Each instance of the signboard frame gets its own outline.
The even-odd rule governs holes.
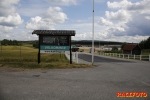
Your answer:
[[[40,52],[41,54],[40,50],[43,49],[47,52],[44,53],[50,53],[50,51],[62,51],[64,52],[65,50],[70,51],[70,64],[72,64],[72,57],[71,42],[71,36],[75,36],[76,33],[75,30],[35,30],[31,33],[33,34],[37,34],[38,36],[39,41],[38,45],[39,43],[38,58],[38,64],[40,63],[40,59],[41,57]],[[51,38],[49,37],[61,37],[56,39],[62,40],[63,41],[59,42],[58,41],[52,45],[53,39],[51,40],[47,38]],[[43,41],[42,37],[47,37],[44,39],[46,42]],[[67,37],[67,40],[65,40],[65,37]],[[60,45],[55,45],[58,44]],[[43,48],[42,46],[43,44]],[[48,47],[45,47],[46,46]]]

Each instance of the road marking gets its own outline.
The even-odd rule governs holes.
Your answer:
[[[145,82],[141,81],[141,83],[146,84],[144,85],[150,86],[150,84],[149,84]]]

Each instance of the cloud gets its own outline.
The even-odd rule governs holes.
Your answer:
[[[64,23],[67,18],[67,15],[64,13],[63,13],[61,8],[59,7],[49,7],[45,14],[44,13],[44,17],[43,17],[45,21],[52,21],[58,23]]]
[[[131,17],[135,18],[127,23],[126,24],[128,28],[126,31],[128,35],[134,35],[149,36],[150,34],[150,20],[146,18],[144,17],[146,16],[139,14],[141,15],[134,13],[135,14]]]
[[[0,17],[0,25],[5,26],[16,26],[20,25],[23,21],[18,13],[13,14],[15,15],[9,15],[6,17]]]
[[[102,17],[101,17],[99,21],[98,20],[98,24],[106,26],[110,26],[114,24],[113,23],[107,20]]]
[[[105,14],[106,17],[111,20],[129,20],[130,18],[130,13],[129,13],[125,10],[119,10],[116,12],[112,12],[106,11]]]
[[[0,25],[0,31],[1,29],[0,34],[7,33],[11,32],[13,29],[13,27],[9,27]]]
[[[127,0],[123,0],[119,2],[112,2],[108,1],[107,4],[108,8],[127,8],[125,7],[129,6],[133,4]]]
[[[71,4],[76,5],[76,0],[46,0],[46,1],[51,3],[55,5],[73,5]]]
[[[107,4],[108,8],[117,9],[123,9],[129,11],[138,11],[143,12],[143,10],[146,14],[148,12],[150,15],[150,10],[147,8],[150,8],[150,0],[145,0],[139,1],[135,3],[133,3],[127,0],[123,0],[119,2],[112,2],[108,1]]]
[[[29,22],[27,22],[26,27],[28,29],[33,29],[31,30],[40,29],[54,29],[54,26],[58,23],[64,23],[66,19],[68,19],[66,14],[61,11],[63,10],[59,7],[49,7],[48,9],[43,16],[43,17],[38,16],[34,17],[31,18]]]
[[[7,35],[12,32],[13,32],[14,28],[16,28],[21,24],[23,23],[23,20],[22,20],[20,15],[17,13],[16,12],[16,7],[15,7],[19,2],[19,0],[0,0],[0,30],[1,30],[0,32],[1,36],[5,37],[9,37],[11,35]]]
[[[147,10],[147,8],[150,8],[150,0],[143,0],[141,1],[136,3],[132,3],[132,5],[129,5],[127,8],[127,10]]]
[[[92,34],[92,32],[84,32],[80,34],[76,34],[75,38],[74,36],[73,39],[78,40],[92,40],[92,36],[91,38]]]
[[[31,18],[29,22],[27,22],[26,27],[28,29],[34,30],[39,29],[54,29],[54,23],[49,21],[47,23],[46,19],[45,21],[39,16],[35,16],[37,17]]]
[[[145,16],[146,19],[150,20],[150,16]]]
[[[13,14],[14,14],[15,10],[15,6],[13,5],[18,4],[19,0],[0,0],[0,16],[7,16]]]
[[[129,36],[130,38],[136,36],[145,36],[145,37],[150,35],[150,8],[150,0],[145,0],[133,3],[127,0],[123,0],[121,1],[111,2],[107,2],[107,5],[109,9],[110,7],[110,11],[106,11],[105,13],[105,17],[107,18],[100,19],[101,25],[105,25],[105,21],[106,22],[110,20],[112,22],[113,26],[106,27],[103,29],[103,33],[107,33],[107,35],[117,37],[117,36],[121,37],[126,36],[126,37]],[[117,12],[114,12],[115,11]]]

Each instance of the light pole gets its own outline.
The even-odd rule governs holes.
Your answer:
[[[93,26],[92,39],[92,66],[94,63],[94,0],[93,1]]]
[[[98,40],[99,44],[98,49],[99,47],[98,51],[99,49],[99,55],[100,53],[100,39]],[[96,36],[99,37],[99,35]]]
[[[100,53],[100,39],[99,41],[99,55]]]
[[[0,41],[1,49],[1,55],[2,53],[2,45]]]
[[[20,42],[20,58],[21,56],[21,40]]]

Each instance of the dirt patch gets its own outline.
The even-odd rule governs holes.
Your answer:
[[[5,72],[20,72],[25,71],[25,69],[17,68],[11,68],[4,66],[6,67],[0,67],[0,73]]]
[[[17,72],[28,71],[30,69],[17,68],[12,68],[8,66],[5,65],[4,67],[1,63],[0,65],[0,73],[5,72]]]
[[[37,71],[42,70],[46,70],[44,69],[39,69],[41,68],[37,69],[30,69],[18,68],[14,68],[7,66],[3,66],[1,63],[0,66],[0,73],[5,72],[19,72],[28,71],[35,70]],[[42,72],[45,73],[47,72]]]

